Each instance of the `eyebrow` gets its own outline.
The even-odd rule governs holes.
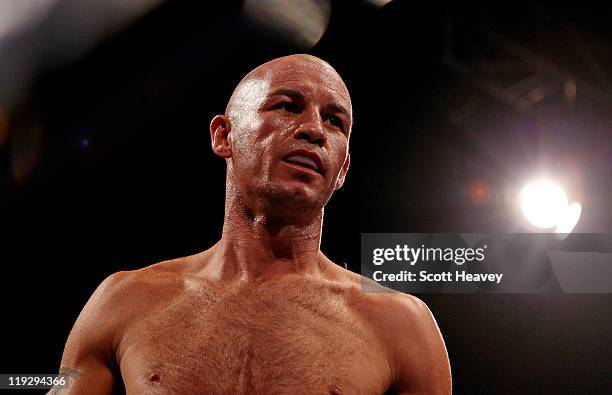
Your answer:
[[[280,88],[271,92],[268,96],[269,97],[283,95],[296,99],[304,99],[303,93],[298,90],[287,88]],[[344,106],[339,103],[332,103],[326,106],[335,112],[339,112],[344,114],[350,121],[352,118],[348,110]]]
[[[272,96],[285,95],[290,97],[303,98],[304,98],[304,95],[298,90],[286,88],[280,88],[271,92],[268,96]]]

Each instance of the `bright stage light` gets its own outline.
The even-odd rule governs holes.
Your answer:
[[[575,202],[569,205],[564,212],[559,223],[557,225],[555,229],[555,233],[570,233],[579,221],[582,208],[581,203]]]
[[[528,184],[523,188],[520,194],[520,199],[522,210],[526,218],[535,226],[541,228],[552,228],[558,226],[563,220],[568,209],[568,200],[566,195],[562,188],[555,184],[549,181],[537,181]]]

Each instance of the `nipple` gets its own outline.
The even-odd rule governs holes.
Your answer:
[[[150,382],[155,384],[159,384],[161,379],[161,374],[158,372],[154,372],[149,376],[149,380]]]
[[[331,385],[328,387],[329,393],[331,395],[341,395],[342,393],[340,389],[335,385]]]

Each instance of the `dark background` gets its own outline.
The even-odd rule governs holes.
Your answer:
[[[524,232],[511,199],[530,172],[551,174],[564,181],[572,200],[582,201],[583,214],[574,232],[610,232],[612,228],[612,41],[608,9],[580,5],[570,8],[515,1],[511,5],[463,6],[395,1],[380,9],[361,2],[335,1],[325,36],[308,52],[328,60],[343,76],[352,94],[355,121],[351,143],[352,162],[347,181],[326,208],[322,250],[333,260],[359,273],[360,232]],[[47,373],[57,370],[66,337],[79,311],[99,283],[114,271],[135,269],[169,258],[192,254],[210,247],[220,236],[223,216],[225,163],[210,151],[208,125],[213,115],[222,112],[234,86],[249,69],[271,58],[301,50],[286,40],[255,30],[241,14],[241,2],[166,2],[71,62],[39,71],[25,97],[4,111],[9,137],[0,140],[0,221],[5,232],[0,241],[5,344],[0,372]],[[441,295],[422,295],[437,319],[450,353],[455,393],[609,393],[612,389],[612,296],[604,294]]]

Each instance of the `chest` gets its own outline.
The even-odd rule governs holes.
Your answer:
[[[227,393],[235,394],[258,393],[315,393],[328,394],[357,393],[383,393],[385,384],[386,364],[375,337],[343,294],[327,288],[306,288],[289,286],[234,293],[195,289],[165,306],[147,314],[133,324],[124,338],[121,365],[126,389],[133,388],[135,393]]]

